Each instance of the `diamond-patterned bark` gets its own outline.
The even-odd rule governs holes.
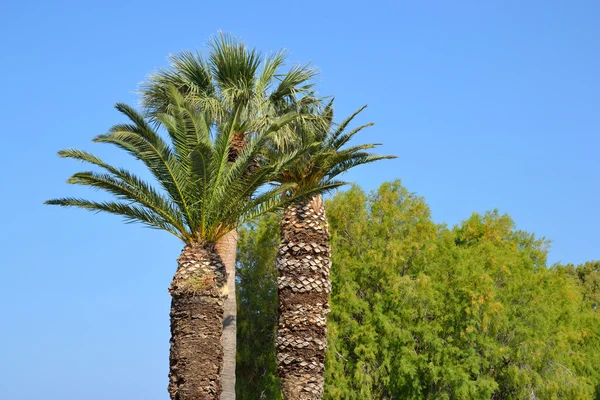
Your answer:
[[[323,395],[324,358],[327,346],[326,337],[326,316],[329,311],[328,298],[331,288],[329,276],[331,263],[330,258],[329,233],[324,207],[320,195],[308,201],[292,205],[285,210],[281,222],[281,244],[278,250],[277,266],[279,275],[277,282],[279,298],[279,313],[277,345],[278,370],[281,380],[285,400],[308,399],[321,399]]]

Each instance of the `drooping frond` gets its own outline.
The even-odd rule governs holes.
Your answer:
[[[108,133],[97,136],[93,142],[112,144],[128,152],[144,163],[159,183],[181,210],[183,219],[189,224],[190,218],[190,211],[184,194],[186,190],[187,178],[186,170],[178,160],[169,144],[162,139],[159,134],[150,127],[139,114],[128,109],[127,116],[131,118],[135,125],[125,124],[115,125]],[[117,109],[121,110],[126,109],[118,103]]]
[[[87,152],[75,149],[67,149],[58,152],[59,157],[74,159],[101,167],[109,173],[105,174],[100,174],[92,172],[82,172],[74,174],[67,182],[71,184],[78,184],[90,186],[97,189],[101,189],[113,194],[122,199],[138,203],[148,208],[153,210],[160,215],[172,225],[184,236],[189,233],[185,227],[185,223],[182,219],[180,209],[170,200],[155,190],[152,186],[128,171],[121,168],[114,167],[104,162],[99,158]]]
[[[105,212],[124,217],[126,222],[130,223],[135,222],[142,223],[150,227],[164,230],[171,233],[184,241],[188,241],[188,238],[182,236],[180,232],[166,220],[151,210],[141,206],[133,204],[127,204],[119,202],[97,202],[76,198],[60,198],[46,201],[45,204],[52,205],[57,205],[65,207],[75,207],[98,212]]]

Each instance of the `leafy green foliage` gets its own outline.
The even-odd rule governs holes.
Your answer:
[[[592,261],[576,266],[570,264],[565,266],[559,265],[554,266],[555,273],[562,276],[566,276],[574,280],[583,296],[583,301],[580,306],[581,330],[583,348],[588,359],[592,360],[591,364],[586,362],[585,367],[588,375],[593,377],[593,381],[596,386],[596,400],[600,400],[600,293],[600,261]]]
[[[558,271],[566,273],[576,280],[580,286],[586,303],[590,308],[596,311],[600,308],[600,261],[594,261],[588,262],[578,266],[570,264],[566,266],[555,266]]]
[[[126,170],[111,166],[92,154],[78,150],[65,150],[58,153],[62,157],[76,159],[101,168],[104,172],[82,172],[72,175],[68,183],[88,186],[108,192],[116,197],[118,201],[97,202],[74,198],[50,199],[47,204],[78,207],[94,211],[101,211],[124,216],[128,220],[168,231],[187,243],[199,240],[215,241],[238,226],[259,216],[277,209],[294,199],[279,196],[287,189],[284,185],[261,190],[265,184],[275,180],[280,170],[293,161],[293,157],[282,158],[270,163],[260,159],[260,153],[275,131],[289,122],[287,116],[276,119],[262,130],[256,132],[233,162],[229,162],[229,155],[236,124],[235,117],[223,121],[213,129],[213,122],[175,90],[171,90],[171,105],[167,111],[154,114],[155,125],[166,130],[170,140],[166,140],[142,116],[129,106],[118,103],[117,109],[129,118],[130,123],[116,125],[107,133],[94,138],[95,142],[111,144],[127,152],[144,163],[158,184],[156,188]]]
[[[326,202],[332,235],[333,287],[328,329],[329,345],[326,369],[326,399],[524,399],[597,399],[600,376],[600,318],[593,306],[597,293],[597,263],[588,263],[582,266],[546,267],[548,241],[517,229],[510,218],[495,211],[472,216],[452,229],[434,223],[424,200],[409,192],[397,182],[383,184],[379,190],[369,195],[355,187]],[[271,252],[249,262],[240,260],[240,269],[263,271],[260,287],[252,286],[255,310],[275,312],[270,298],[257,293],[263,286],[274,290],[275,268],[273,261],[277,232],[273,221],[261,221],[260,230],[245,231],[246,243],[272,243]],[[260,334],[250,343],[262,343],[260,379],[250,371],[247,379],[261,382],[254,393],[260,393],[275,376],[275,368],[266,364],[276,356],[271,335],[277,322],[272,317],[260,321],[269,336]],[[240,342],[245,362],[252,362],[252,351],[248,344]],[[240,282],[240,297],[247,296],[244,282]]]

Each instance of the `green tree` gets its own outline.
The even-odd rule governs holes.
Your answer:
[[[586,303],[593,311],[598,311],[600,304],[600,261],[592,261],[576,266],[569,264],[566,266],[556,266],[557,270],[565,272],[575,279],[576,279],[581,288]]]
[[[592,399],[598,396],[600,323],[592,305],[594,263],[578,272],[578,267],[546,267],[548,241],[517,229],[510,218],[495,211],[473,215],[454,228],[435,224],[423,199],[409,192],[399,182],[385,183],[375,193],[366,194],[356,186],[326,202],[331,231],[332,261],[331,312],[328,319],[328,349],[326,361],[325,399],[524,399]],[[272,253],[242,267],[265,271],[263,285],[272,285]],[[262,377],[258,389],[262,391],[274,377],[273,369],[265,366],[275,350],[262,346],[260,352],[269,356],[260,361]],[[274,226],[260,225],[261,235],[274,235]],[[273,318],[264,319],[266,332],[274,330]],[[261,334],[255,341],[272,342]],[[252,356],[247,352],[243,358],[251,365]],[[250,241],[256,231],[246,231]],[[267,242],[273,243],[276,237],[270,236]],[[264,303],[261,309],[273,311]]]
[[[312,80],[317,72],[308,65],[295,65],[285,72],[281,71],[285,65],[286,55],[283,50],[264,57],[255,49],[251,49],[233,36],[220,33],[209,41],[210,52],[206,57],[188,52],[172,57],[170,68],[156,72],[141,87],[142,103],[150,116],[167,110],[170,104],[170,88],[174,87],[212,122],[218,126],[225,121],[235,120],[229,153],[229,162],[234,162],[247,145],[249,139],[283,116],[295,115],[296,121],[311,117],[298,112],[298,110],[318,106],[320,100],[314,99]],[[235,295],[225,298],[225,323],[223,328],[224,364],[222,375],[224,398],[235,399],[236,317],[237,313]],[[237,241],[237,231],[233,230],[218,240],[217,249],[225,264],[228,275],[229,293],[235,293],[235,261]],[[281,146],[291,137],[291,130],[284,124],[270,139]],[[248,168],[255,168],[257,160]]]
[[[408,192],[397,183],[383,185],[375,195],[367,196],[357,189],[338,195],[329,209],[335,252],[333,259],[333,280],[330,346],[328,357],[326,394],[330,399],[370,399],[393,398],[420,399],[516,399],[528,398],[561,399],[592,398],[593,382],[584,368],[591,363],[584,350],[579,311],[582,296],[571,280],[558,277],[545,267],[547,241],[515,229],[510,217],[493,212],[482,215],[476,214],[454,229],[434,225],[424,202]]]
[[[561,276],[567,276],[572,279],[581,291],[583,298],[580,311],[580,320],[582,339],[582,348],[586,355],[586,362],[584,366],[585,375],[589,376],[596,388],[596,400],[600,400],[600,313],[598,310],[600,303],[600,261],[592,261],[576,266],[570,264],[565,266],[557,265],[553,267],[555,273]]]
[[[172,233],[186,244],[178,260],[178,267],[169,290],[172,296],[171,315],[171,341],[169,387],[171,398],[180,400],[193,399],[218,399],[221,391],[220,375],[223,355],[221,336],[223,320],[223,303],[227,293],[227,273],[216,247],[218,240],[241,224],[283,206],[284,199],[280,194],[286,188],[278,187],[257,192],[264,184],[270,182],[284,165],[262,162],[253,169],[249,169],[273,133],[285,120],[276,121],[254,135],[233,163],[228,162],[232,139],[238,123],[235,118],[223,120],[213,133],[212,122],[173,89],[170,108],[166,112],[154,114],[154,122],[167,131],[169,140],[163,139],[148,121],[129,106],[118,104],[117,109],[130,119],[130,123],[115,125],[108,133],[95,137],[94,142],[113,144],[144,163],[158,184],[156,187],[127,171],[107,164],[92,154],[78,150],[64,150],[58,153],[62,157],[76,159],[100,168],[103,172],[80,172],[73,175],[68,183],[88,186],[108,192],[118,200],[99,202],[76,198],[64,198],[46,201],[47,204],[81,208],[93,211],[101,211],[123,216],[128,221],[137,222]],[[203,318],[189,318],[199,315]]]
[[[326,397],[332,399],[420,398],[413,387],[420,387],[425,376],[419,370],[426,362],[420,349],[410,349],[409,344],[423,345],[432,337],[422,322],[430,320],[436,306],[433,286],[430,278],[422,273],[423,260],[432,260],[438,227],[431,221],[429,211],[422,199],[411,194],[397,183],[383,184],[376,194],[368,196],[357,187],[336,196],[328,205],[332,231],[333,263],[332,311],[329,320],[330,331],[326,373]],[[407,321],[415,321],[409,327]]]

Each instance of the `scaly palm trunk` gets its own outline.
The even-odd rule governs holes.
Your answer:
[[[195,243],[185,246],[178,260],[178,267],[169,290],[172,297],[171,312],[171,339],[169,385],[168,390],[172,400],[217,400],[221,392],[221,380],[220,376],[223,358],[223,349],[221,339],[221,333],[223,321],[223,306],[225,294],[226,274],[225,267],[214,245],[210,243]]]
[[[233,230],[219,240],[216,247],[217,251],[224,263],[227,274],[227,288],[228,293],[227,297],[224,301],[224,316],[222,329],[222,339],[224,355],[223,358],[223,369],[221,375],[222,389],[221,400],[235,400],[236,368],[236,330],[237,310],[235,286],[235,270],[237,243],[237,231]]]
[[[326,332],[326,316],[329,311],[328,298],[331,287],[329,273],[331,264],[328,225],[321,196],[316,196],[310,200],[291,205],[284,211],[280,225],[281,243],[277,254],[279,309],[277,344],[277,360],[283,395],[285,400],[308,399],[322,399],[324,379],[324,362],[327,345]]]

